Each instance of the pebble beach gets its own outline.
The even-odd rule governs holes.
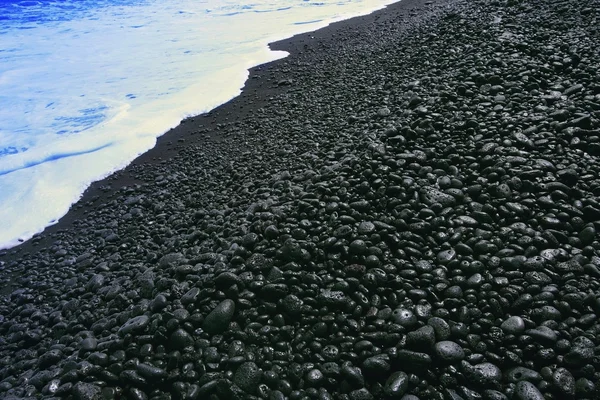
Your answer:
[[[20,246],[0,252],[0,399],[182,399],[491,400],[600,399],[600,169],[600,7],[596,0],[403,0],[379,11],[271,44],[271,49],[289,51],[289,57],[253,68],[242,94],[211,112],[187,119],[159,139],[156,147],[107,179],[94,183],[60,222]]]

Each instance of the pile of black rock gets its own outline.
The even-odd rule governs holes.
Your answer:
[[[144,399],[318,399],[489,400],[596,399],[600,397],[600,241],[600,10],[595,0],[552,0],[433,2],[403,0],[370,22],[344,28],[259,71],[271,94],[259,108],[209,128],[217,137],[184,144],[175,158],[125,170],[139,182],[114,192],[70,228],[54,233],[51,243],[34,252],[4,255],[1,275],[15,284],[0,301],[0,398]],[[195,117],[196,139],[210,131]]]

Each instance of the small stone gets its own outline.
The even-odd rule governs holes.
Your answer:
[[[486,400],[508,400],[508,397],[504,394],[496,390],[488,389],[483,392],[483,398]]]
[[[342,307],[347,304],[347,298],[342,291],[336,291],[328,289],[323,289],[319,294],[316,299],[322,306],[326,306],[335,308]]]
[[[461,365],[466,376],[470,377],[471,381],[478,385],[483,386],[498,385],[502,378],[502,374],[501,370],[497,366],[493,364],[488,362],[482,363],[472,366],[464,360]]]
[[[446,363],[455,363],[461,361],[465,358],[465,354],[463,349],[460,345],[455,342],[451,341],[442,341],[435,344],[434,348],[434,352],[438,359]]]
[[[444,319],[437,317],[432,317],[428,319],[427,324],[433,327],[437,341],[443,341],[449,338],[451,333],[450,326]]]
[[[149,322],[149,317],[145,315],[142,315],[132,318],[122,325],[118,332],[122,337],[129,333],[134,333],[134,332],[138,333],[144,330],[148,326]]]
[[[40,368],[44,368],[52,366],[56,364],[61,360],[63,355],[61,351],[57,349],[51,349],[39,357],[39,360],[38,360]]]
[[[360,368],[345,364],[342,366],[341,371],[342,376],[352,385],[355,387],[362,387],[365,383],[365,379]]]
[[[502,322],[501,326],[500,326],[503,331],[510,334],[517,335],[523,333],[525,330],[525,322],[521,317],[517,316],[512,316]]]
[[[159,294],[154,298],[150,304],[150,308],[153,312],[157,312],[162,310],[163,309],[168,305],[168,301],[166,297],[162,294]]]
[[[417,322],[417,318],[414,313],[410,310],[401,308],[398,308],[392,312],[391,320],[395,323],[407,328],[413,327]]]
[[[554,344],[558,339],[558,335],[551,329],[546,326],[539,326],[539,327],[532,329],[527,330],[525,333],[540,342],[546,344]]]
[[[372,222],[364,221],[359,224],[358,229],[358,233],[361,235],[369,235],[375,232],[375,226]]]
[[[161,380],[167,377],[167,373],[164,369],[145,363],[141,363],[137,365],[137,372],[143,377],[151,381],[157,380]]]
[[[595,240],[596,236],[596,230],[594,226],[591,225],[586,227],[579,233],[579,237],[583,245],[588,245],[592,243]]]
[[[580,378],[575,382],[575,387],[576,393],[579,398],[583,398],[586,397],[591,398],[596,392],[596,386],[593,382],[586,378]]]
[[[515,383],[524,380],[532,382],[538,382],[542,380],[542,376],[536,371],[520,366],[509,369],[511,370],[506,371],[505,375],[505,379],[509,382]]]
[[[562,393],[566,398],[571,398],[575,396],[576,388],[575,380],[572,374],[566,369],[560,366],[553,374],[552,379],[552,383],[558,391]]]
[[[456,255],[456,251],[453,249],[447,249],[449,250],[444,250],[438,253],[437,256],[437,260],[440,264],[445,265],[446,265],[451,261],[455,259]]]
[[[85,351],[93,351],[97,348],[98,342],[96,338],[90,337],[83,340],[80,345],[81,349]]]
[[[406,343],[409,348],[414,349],[420,349],[427,350],[433,348],[435,341],[435,333],[434,328],[428,325],[426,325],[414,331],[408,333],[406,337],[407,341]]]
[[[262,375],[262,372],[257,365],[253,362],[245,362],[237,369],[234,375],[233,382],[239,387],[246,392],[251,394],[255,393],[260,383]]]
[[[380,117],[385,117],[390,115],[391,114],[391,110],[387,107],[382,107],[377,111],[377,115]]]
[[[99,400],[102,398],[101,393],[101,388],[95,385],[89,383],[79,382],[72,387],[71,392],[74,400]]]
[[[224,332],[229,326],[235,311],[235,303],[229,299],[224,300],[211,311],[206,317],[202,326],[203,329],[210,334],[215,335]]]
[[[370,357],[363,361],[362,366],[363,370],[367,373],[378,375],[388,372],[390,368],[389,357],[387,354],[380,354],[375,356]]]
[[[318,369],[313,369],[309,371],[308,371],[306,375],[306,380],[309,386],[317,387],[323,381],[324,377],[323,372]]]
[[[181,350],[189,346],[193,346],[194,340],[188,332],[183,329],[179,329],[174,332],[171,335],[169,342],[170,347],[174,349]]]
[[[408,388],[409,384],[409,376],[405,372],[399,371],[392,374],[387,380],[384,386],[384,390],[385,394],[391,398],[400,399],[406,392]]]
[[[545,400],[544,396],[534,384],[527,381],[519,381],[516,385],[514,392],[514,396],[515,400]]]
[[[303,305],[303,301],[296,295],[290,294],[281,300],[281,305],[284,311],[291,316],[296,316],[300,314]]]
[[[351,392],[350,392],[349,396],[350,400],[373,400],[374,398],[372,394],[365,388],[360,388],[362,389],[355,390]]]
[[[196,287],[194,287],[181,297],[181,303],[184,305],[188,305],[194,303],[198,297],[199,293],[200,293],[200,289]]]

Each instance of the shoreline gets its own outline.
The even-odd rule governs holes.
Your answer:
[[[284,39],[304,30],[313,30],[341,19],[335,15],[327,20],[303,26],[281,22],[282,26],[259,39],[252,40],[252,50],[241,50],[240,56],[232,56],[229,63],[208,75],[204,73],[182,74],[188,78],[197,80],[185,89],[168,95],[166,99],[143,100],[139,105],[140,98],[130,104],[121,104],[117,113],[111,117],[112,110],[102,122],[86,129],[83,136],[70,136],[36,150],[9,156],[0,163],[0,186],[5,186],[0,217],[5,222],[0,236],[0,249],[8,249],[31,238],[39,230],[43,230],[61,219],[76,202],[87,186],[96,180],[100,180],[123,168],[153,146],[157,138],[189,116],[197,116],[239,95],[248,75],[248,68],[281,58],[285,54],[268,50],[268,43]],[[372,2],[360,2],[343,6],[309,7],[309,13],[323,14],[340,12],[346,15],[345,19],[371,11],[375,8]],[[32,176],[44,174],[47,182],[56,182],[54,186],[62,188],[53,196],[48,186],[22,176]],[[52,162],[55,157],[68,158],[57,163],[44,161],[48,156]],[[213,57],[208,49],[207,57],[216,58],[208,64],[218,63],[219,56]],[[43,197],[49,201],[35,206]],[[34,133],[40,130],[33,129],[30,137],[39,137]],[[269,14],[254,15],[260,20]],[[283,22],[287,17],[288,11],[284,11],[286,17],[276,19]],[[384,0],[376,1],[378,8]],[[59,173],[61,168],[67,168],[63,174]],[[24,196],[28,190],[34,195]],[[204,72],[204,66],[195,64]],[[80,164],[86,167],[79,171]],[[38,119],[47,118],[39,114]],[[137,81],[134,73],[132,82]],[[254,18],[250,15],[244,18]]]
[[[433,1],[405,0],[375,13],[272,44],[272,48],[290,51],[290,57],[253,69],[241,96],[207,114],[186,120],[128,168],[97,184],[71,214],[70,228],[59,229],[1,258],[0,288],[0,396],[82,399],[311,399],[366,400],[484,399],[489,400],[597,399],[600,392],[600,239],[600,83],[599,15],[593,1],[512,0]]]
[[[275,69],[290,56],[301,54],[306,43],[316,40],[331,40],[331,35],[339,29],[343,29],[356,23],[360,24],[371,23],[378,20],[380,16],[375,14],[385,13],[386,9],[397,6],[400,2],[421,3],[425,6],[431,6],[435,2],[429,1],[399,0],[369,14],[337,21],[317,30],[303,33],[269,43],[268,48],[273,51],[285,51],[291,54],[286,57],[250,68],[248,77],[239,95],[208,112],[184,119],[176,126],[157,138],[156,146],[137,157],[127,166],[98,181],[92,182],[76,203],[72,204],[68,212],[56,223],[47,227],[42,231],[23,243],[8,249],[0,250],[0,264],[14,259],[18,254],[31,252],[50,243],[54,234],[74,226],[74,222],[84,217],[87,210],[103,200],[115,195],[116,191],[124,187],[142,182],[131,176],[134,170],[146,164],[152,165],[173,157],[182,146],[172,143],[182,140],[192,140],[202,146],[202,140],[213,141],[221,141],[216,126],[220,123],[227,123],[232,111],[237,119],[243,119],[248,113],[249,107],[259,108],[268,103],[266,96],[281,90],[277,85],[277,79],[285,82],[285,74],[280,74],[279,78],[271,79],[270,86],[262,85],[261,71]],[[250,91],[259,91],[263,94],[257,103],[254,99],[250,101]],[[196,119],[200,119],[200,125],[192,127]],[[209,134],[197,135],[202,130],[208,130]],[[319,34],[312,39],[315,33]]]
[[[114,182],[117,175],[121,173],[126,174],[128,169],[147,163],[152,164],[157,162],[155,158],[172,157],[174,152],[170,142],[194,135],[193,128],[184,125],[197,119],[203,119],[220,112],[225,113],[231,112],[225,110],[221,111],[222,108],[234,108],[238,107],[237,103],[233,104],[237,98],[243,95],[246,90],[262,90],[266,92],[275,88],[265,88],[250,80],[260,79],[259,71],[265,68],[276,68],[276,64],[289,56],[259,65],[248,69],[249,75],[244,85],[241,89],[241,93],[223,104],[207,112],[183,119],[176,127],[172,128],[157,138],[157,143],[153,148],[137,157],[127,166],[100,180],[92,182],[84,192],[79,200],[70,206],[68,213],[61,217],[58,222],[47,227],[41,232],[34,235],[20,244],[7,249],[0,249],[0,264],[7,255],[21,252],[22,248],[27,247],[27,251],[35,250],[39,243],[31,246],[25,246],[33,241],[40,242],[42,236],[47,237],[54,233],[73,226],[73,222],[82,217],[80,210],[83,203],[94,204],[99,198],[109,196],[114,190],[133,183],[139,183],[133,178],[125,178],[120,182]],[[270,51],[300,51],[300,45],[296,42],[305,40],[314,33],[330,29],[335,30],[334,25],[341,24],[347,21],[368,17],[375,13],[381,12],[402,0],[397,0],[396,3],[389,4],[368,14],[356,16],[333,22],[322,28],[267,43]],[[201,126],[197,129],[208,129],[213,133],[208,140],[218,139],[218,134],[214,134],[215,130],[214,125],[220,123],[213,121]],[[238,118],[242,118],[245,114],[240,107],[236,112]],[[216,119],[228,119],[219,115]],[[114,184],[117,188],[107,189]],[[323,37],[327,37],[326,33]]]

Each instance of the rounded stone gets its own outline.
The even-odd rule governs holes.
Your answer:
[[[224,300],[211,311],[206,317],[202,326],[203,329],[210,334],[218,334],[224,332],[229,326],[235,311],[235,303],[229,299]]]
[[[189,346],[193,346],[194,340],[188,332],[183,329],[178,329],[171,334],[169,342],[170,347],[177,350],[181,350]]]
[[[515,385],[514,396],[514,400],[545,400],[544,396],[534,384],[527,381],[520,381]]]
[[[499,367],[489,362],[486,362],[475,365],[470,372],[472,379],[476,382],[481,385],[485,385],[497,383],[501,381],[502,377],[502,373]]]
[[[402,308],[398,308],[393,311],[391,317],[392,322],[398,324],[407,328],[413,327],[417,322],[417,318],[414,313],[410,310]]]
[[[465,358],[465,353],[463,349],[460,345],[455,342],[451,341],[442,341],[435,344],[434,348],[434,352],[438,359],[444,362],[449,363],[453,363],[461,361]]]
[[[236,371],[233,378],[233,382],[239,387],[246,392],[251,394],[255,393],[260,383],[262,375],[262,372],[257,365],[253,362],[246,362],[241,364]]]
[[[141,332],[148,326],[149,322],[149,317],[145,315],[141,315],[130,319],[124,324],[121,327],[118,332],[119,334],[123,336],[129,333],[137,332]]]
[[[98,342],[96,338],[90,337],[83,340],[80,345],[81,349],[87,351],[93,351],[97,348]]]
[[[404,371],[399,371],[392,374],[387,380],[384,386],[384,391],[387,396],[391,398],[398,399],[402,398],[406,392],[408,388],[409,382],[409,377]]]
[[[284,297],[281,301],[281,305],[284,311],[288,314],[292,316],[296,316],[300,314],[302,309],[303,301],[296,295],[291,294]]]
[[[506,333],[517,335],[523,333],[525,330],[525,322],[521,317],[517,316],[512,316],[503,321],[500,327]]]

